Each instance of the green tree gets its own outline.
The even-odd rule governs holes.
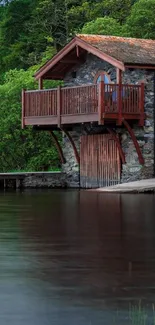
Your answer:
[[[139,38],[144,38],[155,39],[155,0],[139,0],[133,5],[130,16],[127,19],[126,25],[124,29],[124,33],[129,36]]]
[[[132,5],[132,0],[103,0],[102,1],[95,3],[92,9],[91,17],[94,19],[94,18],[107,16],[115,19],[122,25],[126,20],[130,12]]]
[[[87,23],[97,19],[98,18],[102,18],[107,17],[116,19],[121,25],[123,25],[131,10],[132,4],[133,4],[133,0],[103,0],[99,1],[85,0],[79,2],[75,1],[75,3],[70,6],[68,4],[68,11],[67,13],[69,25],[69,31],[73,34],[74,34],[83,28],[83,25]]]
[[[29,43],[26,35],[28,31],[27,26],[31,18],[31,13],[35,5],[36,1],[24,0],[13,0],[8,4],[4,6],[0,6],[3,7],[3,15],[0,24],[0,41],[1,65],[0,72],[6,71],[10,69],[14,68],[29,67],[25,62],[24,58],[26,57],[27,53],[27,48]]]
[[[51,37],[55,43],[53,44],[58,50],[67,42],[68,38],[68,28],[67,11],[68,9],[67,4],[67,0],[58,0],[54,1],[50,0],[39,0],[38,6],[37,6],[35,14],[35,24],[38,26],[39,30],[44,30],[45,36],[46,38]]]
[[[59,165],[59,159],[57,151],[52,144],[51,137],[48,132],[36,132],[31,127],[23,130],[21,128],[21,88],[32,89],[37,88],[37,84],[34,81],[33,75],[37,68],[36,66],[25,71],[23,70],[11,70],[5,74],[5,80],[4,84],[0,86],[0,160],[0,172],[6,172],[12,170],[46,170],[49,168],[57,168]],[[57,84],[52,81],[52,88]]]
[[[114,19],[109,17],[106,17],[102,18],[97,18],[97,19],[86,24],[84,26],[82,30],[82,33],[89,34],[95,34],[108,35],[121,36],[122,32],[122,28],[120,24]]]
[[[81,3],[77,4],[77,3],[72,5],[69,9],[67,13],[69,25],[69,30],[71,35],[73,35],[81,31],[81,30],[85,23],[86,23],[92,20],[93,19],[92,14],[93,3],[90,3],[90,1],[81,1]]]

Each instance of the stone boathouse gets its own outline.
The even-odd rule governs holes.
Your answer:
[[[22,127],[29,125],[33,126],[36,130],[46,130],[50,131],[59,152],[62,163],[62,169],[66,174],[66,183],[68,187],[92,188],[113,185],[118,183],[150,178],[155,175],[155,153],[154,130],[155,108],[155,40],[137,39],[98,35],[78,35],[35,73],[35,77],[39,84],[39,90],[22,90]],[[46,79],[63,80],[63,86],[53,89],[44,89],[44,83]],[[61,131],[63,136],[63,145],[59,144],[56,134],[52,131]]]

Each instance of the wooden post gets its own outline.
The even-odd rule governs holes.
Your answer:
[[[22,89],[22,129],[24,129],[24,125],[25,111],[25,89]]]
[[[125,120],[123,120],[123,123],[127,129],[130,135],[131,139],[132,139],[136,149],[139,161],[140,164],[143,165],[144,165],[144,159],[142,154],[141,151],[140,147],[135,135],[133,130],[130,126],[128,122]]]
[[[120,140],[119,139],[117,135],[112,129],[107,127],[107,129],[109,133],[110,135],[111,133],[112,138],[113,138],[117,145],[118,151],[119,149],[119,154],[121,158],[123,164],[127,163],[126,162],[125,157],[125,155],[121,146]]]
[[[57,119],[58,123],[57,123],[59,128],[61,128],[61,86],[58,86],[57,91]]]
[[[42,98],[43,94],[41,91],[39,94],[38,92],[39,102],[39,112],[41,112],[42,111],[43,97]],[[39,90],[42,90],[43,88],[43,79],[40,77],[38,81],[38,86]]]
[[[116,83],[119,84],[119,83],[120,77],[119,79],[120,75],[120,69],[118,68],[116,68]]]
[[[20,178],[18,178],[20,179],[16,178],[16,189],[19,189],[21,186],[21,182]]]
[[[99,85],[98,104],[98,110],[99,118],[98,123],[100,124],[104,124],[104,120],[105,106],[105,97],[104,99],[105,95],[104,97],[105,93],[105,86],[104,81],[100,81]]]
[[[6,189],[6,179],[4,179],[4,189]]]
[[[80,46],[76,45],[76,54],[78,58],[79,56],[79,47]]]
[[[39,78],[38,84],[39,90],[42,90],[43,88],[43,79],[41,78]]]
[[[123,71],[119,70],[118,75],[118,82],[119,80],[118,87],[118,125],[121,125],[122,123],[122,104],[123,98],[122,89],[123,91],[122,84],[122,72]]]
[[[139,90],[139,111],[140,115],[139,126],[144,126],[144,109],[145,93],[145,87],[144,82],[142,82],[140,87]]]

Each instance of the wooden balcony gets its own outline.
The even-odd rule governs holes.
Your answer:
[[[109,120],[113,120],[119,125],[121,125],[123,120],[137,120],[140,126],[144,124],[144,84],[138,85],[114,84],[105,84],[101,81],[99,85],[95,84],[82,86],[70,87],[60,87],[53,89],[43,90],[27,91],[23,90],[22,97],[22,126],[23,128],[28,125],[39,126],[52,126],[55,128],[65,125],[90,122],[98,122],[100,125]]]

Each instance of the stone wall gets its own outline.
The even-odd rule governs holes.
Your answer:
[[[40,173],[29,173],[25,174],[25,176],[22,182],[22,187],[27,188],[59,188],[66,187],[66,176],[64,173],[60,172],[42,172],[44,173],[38,172]]]
[[[66,163],[62,165],[62,170],[66,175],[66,185],[67,187],[78,188],[80,184],[79,183],[80,179],[79,170],[79,165],[76,160],[73,149],[69,140],[68,141],[68,137],[63,134],[63,152],[64,156],[66,159]],[[81,127],[75,127],[73,131],[71,132],[70,133],[72,137],[78,151],[80,154],[80,137],[82,134]]]
[[[145,83],[145,108],[146,118],[144,127],[138,127],[138,124],[132,125],[135,134],[141,148],[142,153],[145,160],[145,166],[140,165],[135,147],[125,127],[115,127],[116,131],[121,135],[122,146],[126,159],[126,164],[122,166],[122,182],[127,182],[140,179],[153,177],[154,161],[154,80],[154,72],[150,70],[140,69],[127,69],[123,74],[123,83],[138,84],[142,81]],[[94,77],[98,71],[103,70],[109,74],[112,82],[116,82],[116,68],[89,53],[86,61],[84,64],[78,65],[67,74],[65,78],[65,84],[68,86],[90,84],[94,82]],[[64,137],[64,143],[63,150],[67,163],[62,167],[67,176],[67,186],[75,187],[79,186],[79,168],[74,156],[72,148],[66,137]],[[79,128],[74,128],[71,133],[79,152],[80,141],[80,137],[83,133],[83,128],[77,127]],[[100,127],[96,125],[94,126],[90,125],[91,133],[101,133]],[[72,72],[76,70],[76,78],[73,77]]]
[[[66,187],[66,175],[62,172],[36,172],[32,173],[28,172],[30,173],[12,173],[0,174],[0,188],[59,188]]]
[[[154,146],[153,139],[148,138],[148,140],[145,136],[143,129],[140,136],[140,129],[136,127],[134,127],[134,132],[135,134],[141,149],[142,154],[144,158],[145,163],[144,166],[140,165],[138,158],[138,156],[134,145],[133,142],[128,134],[125,130],[123,130],[122,139],[122,147],[125,154],[126,162],[127,163],[122,166],[122,176],[121,181],[122,183],[132,181],[153,177],[154,161]]]
[[[126,163],[122,169],[122,182],[126,182],[153,177],[154,173],[154,72],[150,70],[140,69],[127,69],[123,75],[123,82],[126,83],[137,84],[142,80],[145,84],[145,114],[146,112],[145,127],[140,127],[136,124],[132,126],[133,129],[140,146],[145,162],[144,166],[141,166],[139,163],[138,157],[132,140],[126,130],[122,128],[120,131],[122,135],[122,146],[125,153],[126,159]]]
[[[66,76],[64,80],[65,84],[65,85],[70,86],[82,85],[86,84],[90,84],[94,83],[94,79],[96,74],[101,70],[102,71],[104,71],[109,74],[110,78],[112,83],[116,82],[116,68],[114,67],[110,64],[102,60],[91,54],[88,54],[85,63],[80,65],[75,66]],[[72,75],[72,72],[76,72],[76,77],[75,79]]]

